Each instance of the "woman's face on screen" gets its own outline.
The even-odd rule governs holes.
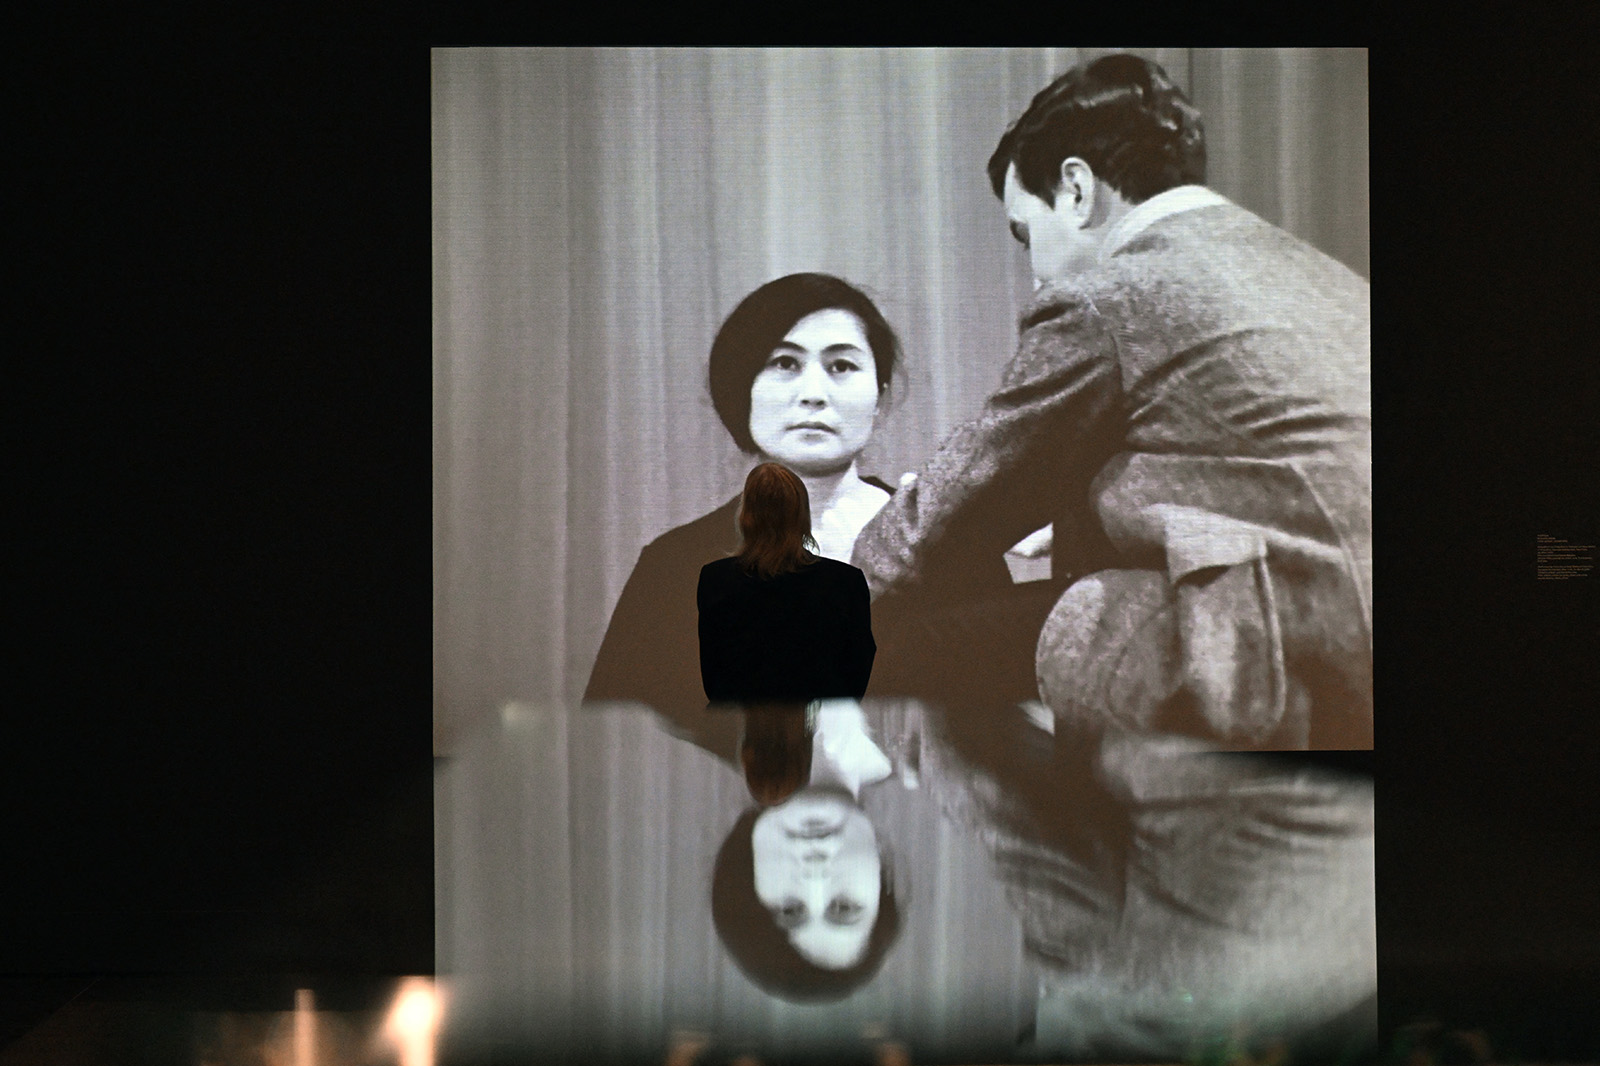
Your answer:
[[[845,970],[860,960],[878,916],[882,872],[875,832],[864,811],[842,795],[804,790],[782,805],[768,809],[754,823],[752,840],[755,893],[799,953],[818,967]]]
[[[857,458],[872,435],[879,397],[876,365],[861,322],[853,313],[840,309],[827,309],[805,316],[794,325],[771,354],[751,385],[750,434],[763,455],[803,475],[822,475],[846,470]]]

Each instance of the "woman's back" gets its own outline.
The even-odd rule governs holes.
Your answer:
[[[827,697],[860,697],[865,691],[876,649],[870,625],[870,596],[862,571],[831,559],[816,558],[796,570],[763,578],[748,571],[736,557],[709,562],[701,571],[697,596],[702,677],[707,697],[714,702],[801,701]]]

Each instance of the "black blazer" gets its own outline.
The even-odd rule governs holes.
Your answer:
[[[736,558],[723,558],[701,568],[697,595],[702,682],[711,702],[800,701],[829,697],[861,697],[866,689],[876,651],[871,629],[869,589],[860,569],[822,557],[794,572],[763,579],[743,571]]]

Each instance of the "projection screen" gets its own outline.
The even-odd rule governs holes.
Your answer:
[[[820,272],[844,278],[868,295],[897,334],[903,356],[856,465],[891,490],[929,458],[954,427],[978,414],[1016,348],[1019,316],[1034,290],[1027,255],[1015,244],[984,167],[1002,132],[1057,73],[1111,49],[535,49],[437,49],[432,56],[433,203],[434,705],[436,751],[508,701],[582,699],[619,600],[648,543],[730,504],[755,458],[739,450],[711,404],[706,360],[719,326],[746,293],[787,273]],[[1131,49],[1161,64],[1204,115],[1209,187],[1365,276],[1369,274],[1365,50]],[[663,655],[693,648],[679,585],[646,591],[639,615],[658,620]],[[1050,565],[1025,553],[1008,556],[1005,571],[1024,593]]]

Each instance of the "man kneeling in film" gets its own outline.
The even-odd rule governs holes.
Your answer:
[[[1353,271],[1205,187],[1205,142],[1199,114],[1159,66],[1136,56],[1111,55],[1075,68],[1041,91],[1001,139],[987,170],[1012,232],[1028,252],[1038,289],[1021,319],[1018,350],[977,418],[959,427],[860,534],[851,560],[867,575],[877,619],[913,615],[892,606],[1047,525],[1053,526],[1052,569],[1059,593],[1035,619],[1037,690],[1060,726],[1185,733],[1231,748],[1362,748],[1371,746],[1370,286]],[[895,672],[889,632],[879,667]],[[961,657],[959,640],[937,654]],[[979,641],[964,651],[977,666]]]

